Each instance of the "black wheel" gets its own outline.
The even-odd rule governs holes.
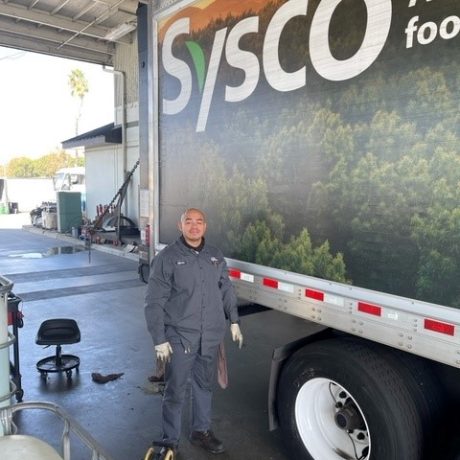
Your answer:
[[[18,403],[22,402],[24,394],[24,392],[21,388],[20,390],[17,390],[15,394],[16,400]]]
[[[422,428],[415,401],[398,369],[398,363],[390,365],[389,361],[381,357],[378,352],[365,342],[346,338],[315,342],[294,354],[283,369],[278,388],[278,413],[285,440],[293,458],[309,460],[342,460],[346,459],[371,460],[420,460],[422,447]]]
[[[148,283],[149,273],[150,268],[148,264],[141,263],[138,268],[138,270],[139,276],[142,282],[147,283]]]
[[[72,377],[72,370],[67,370],[66,372],[66,376],[69,381]]]

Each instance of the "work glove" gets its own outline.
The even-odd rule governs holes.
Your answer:
[[[243,343],[243,336],[240,329],[239,325],[236,323],[232,323],[230,327],[231,331],[232,339],[234,342],[238,342],[238,345],[241,350]]]
[[[164,363],[166,362],[170,362],[173,351],[171,346],[169,342],[166,342],[155,346],[156,355],[157,359],[158,360]]]

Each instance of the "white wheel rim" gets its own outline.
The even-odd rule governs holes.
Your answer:
[[[295,404],[295,417],[298,431],[305,446],[312,458],[316,460],[369,460],[371,452],[371,443],[368,426],[362,410],[349,392],[339,384],[329,379],[323,378],[316,378],[310,380],[303,385],[298,392]],[[363,424],[362,429],[356,429],[350,432],[338,426],[335,421],[335,415],[346,400],[351,403],[361,416]]]

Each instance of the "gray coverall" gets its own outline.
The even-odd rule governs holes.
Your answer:
[[[145,302],[145,315],[148,329],[155,345],[169,342],[173,350],[170,363],[166,365],[165,380],[166,384],[163,400],[163,441],[173,446],[178,446],[181,429],[181,415],[188,379],[191,379],[192,403],[192,431],[205,431],[210,429],[212,391],[216,367],[217,350],[224,337],[228,319],[232,322],[238,322],[237,300],[229,277],[226,263],[222,253],[218,248],[205,244],[200,252],[188,247],[180,237],[156,256],[152,264]]]

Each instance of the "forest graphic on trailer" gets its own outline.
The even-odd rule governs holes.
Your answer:
[[[425,45],[420,44],[417,32],[405,32],[414,17],[419,16],[417,27],[421,28],[428,20],[439,25],[445,18],[460,14],[460,5],[455,2],[418,2],[410,9],[407,2],[393,2],[392,23],[387,42],[376,62],[356,78],[338,82],[328,81],[317,74],[309,59],[309,29],[319,1],[309,1],[307,15],[291,19],[280,36],[279,49],[280,64],[289,73],[306,64],[306,86],[289,92],[274,91],[265,78],[262,60],[265,32],[271,19],[284,1],[236,2],[240,7],[226,8],[233,2],[215,0],[198,9],[194,4],[177,15],[162,20],[161,34],[180,16],[184,17],[193,10],[190,35],[179,35],[173,45],[173,55],[189,64],[194,79],[190,101],[184,110],[174,116],[162,113],[161,98],[173,98],[180,90],[180,83],[159,66],[160,124],[160,240],[166,243],[174,239],[178,212],[188,205],[204,207],[209,217],[209,240],[218,244],[227,256],[318,277],[460,308],[460,154],[460,67],[458,57],[458,36],[448,40],[438,37]],[[230,30],[241,21],[255,15],[259,17],[259,32],[243,35],[238,46],[258,56],[261,70],[257,87],[249,97],[238,103],[225,102],[225,86],[238,86],[245,78],[244,72],[221,59],[205,132],[196,132],[196,122],[202,96],[197,80],[196,64],[185,42],[194,41],[203,51],[205,72],[208,65],[216,32],[226,27]],[[344,0],[336,9],[329,28],[330,49],[337,59],[346,59],[354,53],[362,40],[367,17],[364,1]],[[161,62],[161,38],[158,47]]]

